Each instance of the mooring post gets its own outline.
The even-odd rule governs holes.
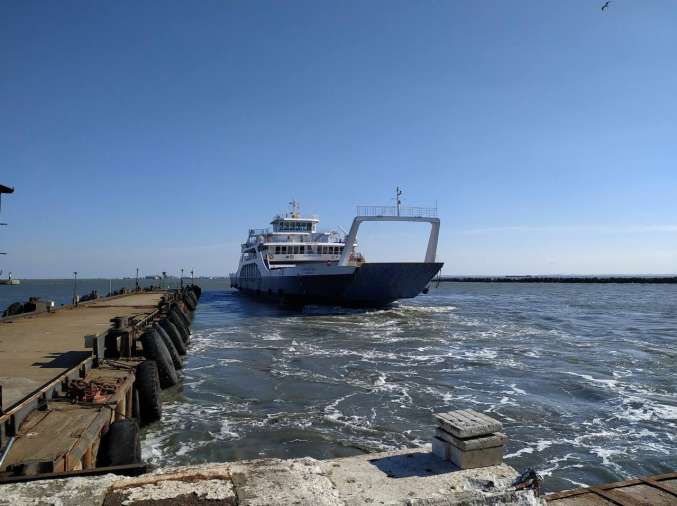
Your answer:
[[[0,384],[0,414],[1,416],[4,412],[3,409],[3,405],[2,384]]]
[[[78,304],[77,291],[77,271],[74,271],[73,295],[73,305],[77,306]]]

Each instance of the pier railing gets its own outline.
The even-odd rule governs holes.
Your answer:
[[[437,218],[437,208],[389,206],[357,206],[357,216],[363,216],[378,217],[383,216],[392,217],[396,216],[418,218]]]

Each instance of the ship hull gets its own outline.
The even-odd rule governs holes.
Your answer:
[[[400,299],[415,297],[424,290],[426,286],[442,267],[443,263],[399,263],[365,263],[358,267],[321,266],[314,268],[295,268],[285,269],[278,274],[247,279],[234,279],[233,286],[247,295],[292,305],[309,305],[314,304],[353,307],[382,307]]]

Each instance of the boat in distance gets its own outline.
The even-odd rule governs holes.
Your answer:
[[[276,215],[271,222],[272,229],[250,229],[247,240],[243,243],[237,272],[230,275],[230,285],[245,294],[292,305],[327,305],[351,307],[383,307],[399,299],[415,297],[424,290],[444,264],[435,261],[440,223],[436,209],[393,206],[381,207],[358,206],[357,214],[347,235],[335,231],[321,232],[317,231],[318,217],[302,217],[297,202],[291,202],[292,210],[284,215]],[[401,221],[431,223],[431,229],[424,262],[367,262],[356,249],[356,237],[360,224],[366,221]]]

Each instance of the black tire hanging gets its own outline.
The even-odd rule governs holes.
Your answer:
[[[191,312],[196,310],[197,305],[196,307],[196,302],[194,298],[193,297],[191,292],[185,292],[183,296],[183,301],[186,306]]]
[[[132,389],[132,416],[137,422],[140,426],[142,424],[141,419],[141,411],[139,393],[138,389],[134,386]],[[159,378],[158,380],[158,392],[159,390]]]
[[[200,299],[202,291],[200,287],[198,285],[194,285],[194,284],[190,286],[191,289],[195,295],[197,299]]]
[[[184,304],[178,304],[174,307],[177,309],[178,313],[182,315],[182,320],[187,323],[188,329],[192,323],[194,315],[194,311],[192,311]]]
[[[154,323],[153,327],[156,332],[161,338],[168,350],[174,366],[175,370],[180,370],[183,366],[180,355],[174,344],[172,340],[162,327],[158,323]]]
[[[176,349],[180,355],[186,355],[187,351],[181,334],[174,324],[166,318],[161,320],[160,321],[160,325],[165,331],[172,341]]]
[[[178,380],[177,376],[170,353],[159,335],[153,328],[148,328],[141,337],[141,341],[143,348],[143,355],[148,359],[154,360],[157,364],[157,368],[160,380],[160,384],[163,389],[170,387],[176,384]]]
[[[156,421],[160,420],[162,411],[161,406],[160,393],[161,389],[157,365],[153,360],[146,360],[139,365],[136,369],[136,378],[134,388],[138,394],[139,406],[139,415],[140,425],[144,426]]]
[[[141,463],[141,450],[139,434],[139,428],[136,422],[130,419],[125,419],[110,424],[108,431],[102,437],[97,456],[97,467],[104,467],[137,464]]]
[[[173,310],[181,320],[188,331],[190,328],[191,322],[190,317],[191,313],[189,311],[187,312],[182,308],[178,305],[177,305],[173,307]]]
[[[174,324],[177,329],[180,333],[183,340],[185,344],[187,344],[190,336],[189,332],[187,328],[181,319],[176,313],[177,312],[173,309],[169,311],[168,316],[169,321]]]

